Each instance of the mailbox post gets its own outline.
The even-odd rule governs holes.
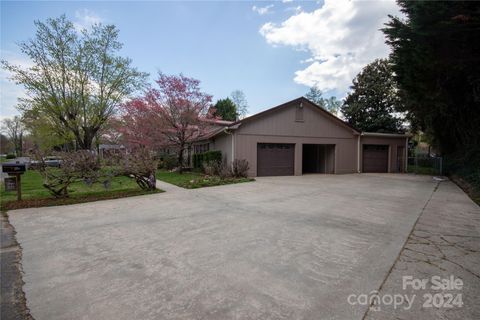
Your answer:
[[[19,202],[21,199],[21,176],[26,170],[26,166],[25,164],[15,163],[3,163],[2,166],[2,172],[7,173],[11,176],[15,176],[16,181],[16,185],[17,199]]]

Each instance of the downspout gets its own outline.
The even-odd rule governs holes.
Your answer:
[[[231,162],[233,165],[233,161],[235,158],[235,133],[228,129],[230,128],[225,128],[224,132],[229,135],[231,135],[232,139],[232,148],[231,152],[232,156]]]
[[[404,172],[407,173],[408,167],[408,139],[409,139],[407,136],[405,146],[404,164]]]
[[[360,134],[358,135],[357,144],[357,173],[360,173]]]
[[[232,136],[232,165],[235,158],[236,158],[235,155],[235,133],[232,132],[231,134]]]

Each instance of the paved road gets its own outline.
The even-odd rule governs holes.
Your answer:
[[[369,306],[350,306],[346,300],[351,293],[368,292],[378,289],[386,279],[415,223],[438,184],[428,177],[392,175],[311,175],[299,177],[260,178],[256,182],[153,195],[70,206],[20,210],[10,213],[10,220],[16,229],[18,239],[23,249],[23,264],[25,288],[28,305],[35,319],[324,319],[362,319]]]

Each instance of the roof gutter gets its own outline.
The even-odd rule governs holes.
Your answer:
[[[384,133],[366,132],[362,132],[361,135],[362,136],[382,137],[387,138],[391,137],[392,138],[406,138],[414,136],[411,134],[398,134]]]

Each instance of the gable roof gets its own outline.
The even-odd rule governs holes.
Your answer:
[[[354,135],[360,135],[361,131],[356,129],[348,123],[342,120],[308,99],[304,97],[299,97],[299,98],[292,100],[277,106],[271,108],[240,120],[230,123],[227,125],[208,132],[194,140],[199,141],[209,139],[214,137],[220,134],[225,132],[225,130],[233,130],[238,128],[241,124],[249,122],[270,114],[280,110],[281,109],[297,105],[301,103],[305,103],[310,105],[318,111],[322,113],[325,117],[333,122],[338,125],[342,126],[347,129],[351,130]]]
[[[266,110],[245,118],[232,123],[229,127],[235,126],[243,123],[251,121],[263,116],[277,111],[284,108],[289,107],[293,105],[297,105],[300,103],[305,103],[309,104],[324,115],[330,120],[335,123],[340,125],[353,131],[354,134],[360,134],[361,131],[356,129],[348,123],[344,121],[339,118],[318,105],[308,99],[304,97],[299,98],[295,99],[272,108]]]

